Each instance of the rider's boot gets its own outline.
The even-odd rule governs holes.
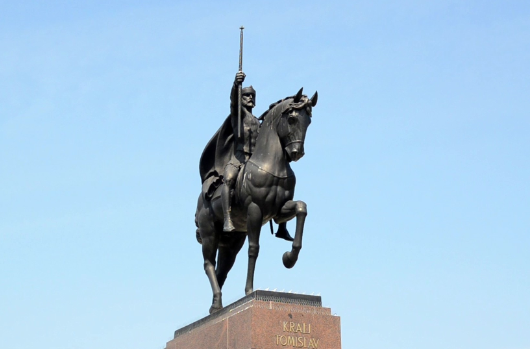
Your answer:
[[[230,201],[231,203],[230,187],[225,183],[221,190],[221,200],[223,211],[224,220],[223,231],[226,232],[230,232],[236,229],[233,225],[231,218],[231,212]]]
[[[286,223],[281,223],[280,225],[279,223],[278,229],[275,235],[278,239],[279,238],[289,241],[294,241],[294,240],[289,233],[286,227]]]

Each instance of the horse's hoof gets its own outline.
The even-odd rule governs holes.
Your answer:
[[[289,269],[293,267],[295,265],[298,258],[299,257],[291,252],[285,252],[282,258],[283,263],[285,267]]]
[[[222,309],[224,307],[220,306],[216,306],[212,305],[210,308],[209,313],[212,314]]]
[[[247,296],[251,294],[252,292],[253,294],[253,289],[248,289],[250,290],[245,290],[245,295]]]

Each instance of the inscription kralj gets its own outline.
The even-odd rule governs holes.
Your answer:
[[[242,48],[243,28],[241,28],[240,55],[240,65],[231,88],[229,114],[218,130],[207,144],[202,154],[199,165],[202,187],[195,216],[197,241],[202,244],[205,271],[209,280],[213,294],[213,300],[210,313],[220,310],[222,306],[222,287],[247,236],[249,241],[248,260],[248,269],[245,287],[246,296],[253,292],[254,271],[260,247],[259,242],[261,227],[268,222],[274,221],[279,225],[275,236],[292,242],[291,250],[283,254],[283,265],[289,269],[295,265],[301,248],[304,224],[307,213],[307,205],[302,201],[293,200],[296,178],[290,163],[303,157],[306,131],[311,121],[313,107],[317,104],[318,93],[309,98],[300,89],[295,95],[286,97],[274,103],[258,118],[252,114],[256,101],[256,91],[252,86],[241,88],[246,76],[242,70]],[[296,229],[293,239],[286,228],[286,222],[296,217]],[[282,346],[283,340],[281,335],[277,340]]]

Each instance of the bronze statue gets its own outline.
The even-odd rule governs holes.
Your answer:
[[[195,217],[197,241],[202,244],[205,271],[212,287],[213,299],[210,314],[223,308],[221,289],[247,236],[249,240],[249,253],[248,270],[245,291],[246,295],[252,293],[255,265],[259,250],[259,238],[262,225],[270,221],[272,233],[272,219],[280,226],[275,236],[293,242],[291,251],[283,254],[284,267],[292,268],[296,262],[301,248],[304,223],[307,213],[306,204],[302,201],[293,201],[296,179],[289,163],[300,159],[304,154],[304,142],[307,128],[311,122],[312,108],[316,105],[318,97],[316,91],[311,99],[302,94],[302,89],[294,96],[285,98],[275,103],[258,119],[252,113],[256,98],[256,92],[252,87],[242,88],[245,75],[242,71],[243,26],[241,28],[239,66],[230,94],[230,114],[206,146],[201,157],[199,166],[202,183],[202,190],[198,200]],[[286,222],[297,217],[294,240],[286,230]]]

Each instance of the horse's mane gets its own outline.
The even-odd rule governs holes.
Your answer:
[[[258,119],[259,120],[264,120],[267,115],[279,104],[287,100],[288,99],[294,99],[294,96],[290,96],[279,100],[278,101],[271,104],[270,103],[269,109],[264,112]]]
[[[270,104],[269,109],[262,114],[257,120],[263,121],[264,124],[266,119],[268,125],[272,125],[277,118],[282,115],[285,110],[289,108],[302,109],[309,101],[306,95],[302,95],[301,99],[299,103],[283,103],[289,100],[294,100],[295,96],[289,96],[279,100],[277,102]],[[281,103],[287,104],[285,108],[277,108]]]

